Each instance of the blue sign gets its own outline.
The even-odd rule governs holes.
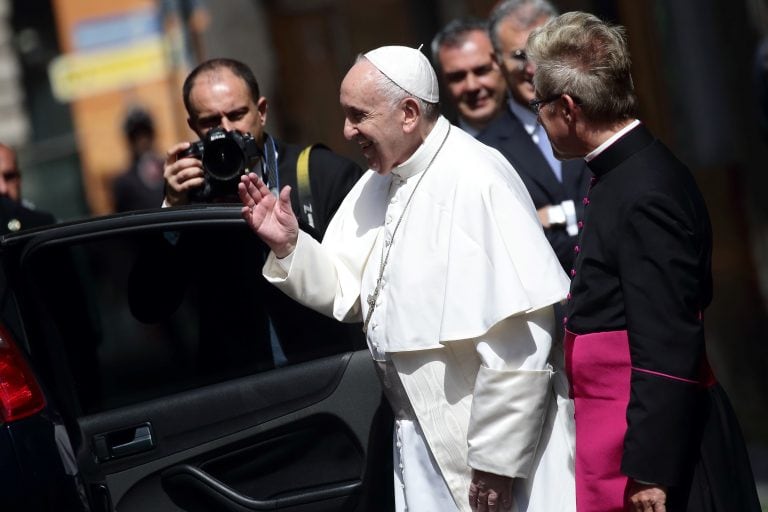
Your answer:
[[[123,14],[92,18],[76,23],[73,30],[73,37],[74,51],[79,52],[83,51],[100,50],[111,47],[134,44],[143,39],[161,37],[162,29],[158,12],[154,9],[149,8],[127,12]]]

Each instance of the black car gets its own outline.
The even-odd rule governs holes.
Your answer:
[[[342,325],[286,305],[287,297],[264,281],[260,272],[267,250],[242,221],[237,205],[202,205],[93,218],[5,236],[0,242],[0,310],[0,510],[49,511],[329,511],[392,510],[391,417],[358,325]]]

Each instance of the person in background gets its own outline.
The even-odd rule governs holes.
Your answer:
[[[448,100],[458,113],[457,125],[475,137],[503,110],[506,86],[498,66],[493,57],[493,50],[487,29],[487,23],[478,19],[471,18],[454,20],[446,25],[434,38],[431,45],[433,62],[445,90],[448,94]]]
[[[162,200],[164,187],[163,172],[164,159],[155,151],[155,128],[153,119],[147,111],[141,108],[134,107],[128,111],[123,121],[122,128],[130,153],[131,163],[128,169],[116,177],[113,183],[113,195],[116,212],[120,212],[144,209],[157,208]]]
[[[551,346],[554,323],[552,304],[563,299],[569,282],[544,236],[528,193],[516,173],[499,152],[481,143],[440,116],[437,77],[427,58],[418,50],[401,46],[384,46],[361,55],[342,81],[340,92],[345,137],[358,144],[370,168],[344,200],[320,244],[301,229],[291,204],[292,190],[285,186],[276,197],[255,172],[241,178],[242,217],[271,250],[262,271],[269,281],[290,296],[327,315],[343,321],[362,320],[368,345],[395,416],[395,502],[397,511],[485,511],[572,512],[575,508],[572,462],[572,421],[566,381],[558,369],[563,355]],[[240,267],[243,281],[254,272],[254,265],[245,261]]]
[[[565,352],[576,416],[576,463],[577,507],[580,512],[672,512],[725,511],[756,512],[760,510],[750,465],[739,426],[724,390],[716,381],[707,359],[704,335],[704,312],[712,299],[712,231],[706,204],[689,169],[636,118],[636,102],[624,28],[609,24],[588,13],[574,12],[563,14],[532,32],[527,42],[527,56],[536,64],[534,108],[558,158],[584,160],[595,176],[587,199],[583,230],[578,245],[567,309]]]
[[[16,152],[10,147],[0,142],[0,235],[31,228],[54,224],[57,219],[50,213],[35,209],[33,205],[22,198],[21,189],[21,173],[18,163]]]
[[[511,163],[522,179],[531,197],[546,235],[564,269],[570,270],[574,258],[573,247],[576,242],[583,211],[582,200],[587,191],[591,174],[583,161],[560,162],[554,157],[545,131],[537,122],[535,114],[530,110],[529,101],[535,96],[532,81],[536,66],[526,58],[525,45],[529,33],[535,28],[542,25],[558,13],[547,0],[506,0],[495,7],[489,18],[489,30],[497,62],[501,69],[509,90],[509,100],[502,113],[479,135],[479,140],[499,150]]]

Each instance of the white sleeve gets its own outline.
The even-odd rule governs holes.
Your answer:
[[[550,379],[553,371],[548,362],[554,329],[554,318],[552,308],[546,307],[526,314],[510,317],[497,324],[485,335],[475,340],[476,350],[482,362],[475,382],[468,434],[468,463],[472,468],[510,477],[526,478],[530,475],[540,436],[545,421],[551,394]]]
[[[323,314],[341,321],[359,321],[359,308],[360,286],[359,278],[347,271],[341,264],[336,265],[338,259],[333,252],[306,233],[300,230],[296,247],[289,256],[280,260],[271,251],[262,270],[264,277],[271,283],[298,302]]]

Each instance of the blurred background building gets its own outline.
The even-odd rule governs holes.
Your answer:
[[[26,197],[63,220],[110,213],[115,208],[109,191],[117,172],[128,167],[130,155],[120,128],[123,117],[132,106],[147,109],[155,120],[158,149],[162,151],[177,141],[193,139],[181,101],[181,82],[191,66],[205,58],[223,56],[238,58],[252,66],[269,103],[268,130],[287,142],[306,143],[321,141],[337,151],[363,163],[354,146],[343,139],[337,87],[356,54],[383,44],[428,45],[436,31],[453,18],[470,15],[486,17],[496,0],[208,0],[0,0],[0,141],[19,147]],[[766,333],[768,282],[768,172],[766,168],[768,128],[768,0],[554,0],[560,11],[584,10],[627,26],[643,121],[691,167],[707,199],[713,221],[716,245],[714,257],[715,299],[706,316],[711,360],[732,398],[753,451],[753,462],[762,478],[768,478],[768,340]]]

